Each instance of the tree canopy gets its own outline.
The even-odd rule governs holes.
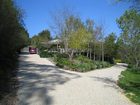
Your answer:
[[[6,92],[11,92],[11,90],[15,90],[13,88],[10,83],[13,79],[12,78],[16,75],[15,72],[16,72],[16,68],[15,68],[17,64],[17,51],[18,51],[22,48],[28,44],[29,36],[28,32],[27,31],[24,26],[23,20],[23,16],[22,12],[20,8],[16,6],[13,0],[0,0],[0,92],[4,92],[0,94],[0,99],[3,97]]]
[[[47,43],[50,39],[51,41],[51,35],[49,30],[45,30],[41,31],[38,35],[34,35],[31,39],[31,45],[32,45],[36,47],[41,47],[39,46],[43,43]]]
[[[122,30],[122,33],[120,37],[121,48],[123,58],[130,64],[135,65],[136,67],[140,66],[140,52],[139,54],[140,50],[140,15],[137,11],[132,9],[133,10],[127,10],[118,20],[117,18],[117,22],[119,26]]]

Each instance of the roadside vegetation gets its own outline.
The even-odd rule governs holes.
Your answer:
[[[53,53],[51,52],[44,51],[40,52],[40,57],[51,58],[53,61],[54,62],[57,64],[55,65],[61,68],[63,68],[69,70],[81,72],[85,72],[90,71],[95,69],[99,69],[107,67],[110,67],[111,65],[110,63],[103,61],[105,62],[99,61],[94,61],[85,56],[81,55],[79,55],[75,56],[72,60],[70,60],[68,55],[66,54],[61,54],[57,52],[53,52]]]
[[[58,11],[57,13],[59,14],[54,14],[54,26],[58,35],[58,39],[62,40],[62,43],[60,44],[60,48],[63,48],[65,52],[61,53],[57,48],[56,52],[50,52],[47,48],[44,50],[40,50],[40,57],[51,58],[52,58],[56,65],[62,68],[68,69],[81,72],[84,72],[92,70],[106,67],[110,67],[111,64],[120,63],[127,63],[129,67],[128,68],[127,70],[122,72],[119,80],[118,83],[121,88],[123,88],[127,96],[133,101],[139,104],[140,104],[140,70],[140,9],[139,5],[140,1],[138,0],[134,0],[132,1],[127,1],[133,3],[132,7],[128,10],[119,18],[116,21],[119,27],[122,31],[120,35],[118,37],[113,33],[108,34],[110,35],[105,35],[104,30],[105,32],[105,28],[103,24],[95,25],[94,20],[90,19],[87,19],[86,22],[82,22],[80,16],[77,16],[73,14],[73,12],[68,9],[63,9],[63,11]],[[120,2],[124,0],[118,0]]]
[[[39,41],[39,40],[41,36],[40,34],[39,34],[31,39],[31,42],[32,44],[38,47],[40,56],[45,58],[52,57],[57,66],[61,67],[62,68],[68,69],[81,72],[84,72],[92,70],[106,67],[110,67],[111,64],[114,64],[114,60],[117,55],[116,52],[117,52],[116,45],[116,37],[115,33],[112,33],[105,37],[104,29],[104,25],[95,25],[94,21],[91,19],[87,19],[84,23],[81,19],[80,16],[76,16],[70,11],[66,9],[62,10],[64,11],[60,11],[59,15],[62,17],[58,16],[58,19],[54,20],[55,26],[55,27],[59,27],[57,29],[58,34],[60,34],[57,39],[61,40],[61,43],[59,43],[59,47],[58,49],[56,44],[55,46],[49,45],[48,41],[51,39],[46,40],[46,42],[42,43],[44,41]],[[51,35],[46,33],[46,37]],[[52,46],[55,51],[51,51]],[[45,50],[41,48],[46,47]],[[60,50],[63,49],[63,52]],[[58,20],[60,21],[58,24]],[[39,44],[36,43],[37,42],[39,42]]]
[[[13,0],[0,0],[0,100],[4,99],[5,97],[6,102],[3,104],[8,105],[13,105],[12,101],[14,101],[14,97],[16,97],[17,80],[16,77],[17,71],[16,69],[18,65],[18,62],[17,57],[18,59],[18,54],[20,51],[20,49],[29,44],[29,37],[28,33],[24,27],[23,22],[23,17],[22,12],[20,8],[16,6]],[[11,100],[9,98],[10,96]],[[1,104],[1,100],[0,102]],[[8,102],[10,103],[7,103]]]
[[[121,74],[121,78],[119,80],[118,84],[123,90],[124,88],[127,97],[131,99],[129,100],[131,100],[139,105],[140,105],[140,69],[138,70],[137,70],[133,68],[128,68],[127,70],[122,72]]]
[[[80,72],[86,72],[91,70],[109,67],[113,64],[118,63],[128,63],[128,69],[122,72],[119,80],[118,84],[125,92],[128,97],[133,101],[140,105],[140,0],[115,0],[120,1],[130,2],[134,5],[129,9],[119,18],[116,21],[118,25],[121,30],[121,34],[119,36],[112,32],[107,36],[105,32],[106,26],[102,23],[96,24],[93,19],[89,19],[89,18],[84,21],[82,21],[81,17],[76,14],[68,8],[64,8],[53,13],[52,18],[54,23],[52,27],[56,34],[56,38],[52,38],[50,31],[47,29],[42,31],[36,35],[29,39],[29,35],[24,25],[23,16],[23,10],[16,6],[14,0],[0,0],[0,100],[5,99],[12,105],[11,101],[8,101],[8,97],[12,94],[12,98],[16,96],[17,83],[17,79],[16,77],[17,73],[18,61],[18,55],[23,47],[30,45],[39,49],[39,53],[40,57],[47,58],[51,58],[55,62],[58,67]],[[49,42],[54,39],[58,39],[62,41],[52,46]]]
[[[132,7],[128,10],[118,19],[117,18],[117,22],[119,26],[122,31],[122,32],[118,40],[119,51],[120,57],[121,55],[122,60],[128,64],[128,68],[127,70],[122,72],[118,83],[121,88],[124,89],[124,93],[125,92],[127,97],[138,105],[140,105],[140,0],[133,0],[128,2],[134,3],[133,4]],[[122,1],[126,1],[124,0],[119,0]]]

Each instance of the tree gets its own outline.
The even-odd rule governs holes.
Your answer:
[[[41,31],[38,35],[34,35],[31,39],[31,45],[35,46],[33,47],[38,47],[38,48],[42,46],[40,45],[46,44],[50,39],[51,41],[51,37],[50,32],[49,30],[45,30]]]
[[[56,11],[53,13],[52,12],[53,26],[51,26],[51,27],[54,32],[55,33],[60,37],[64,44],[64,49],[67,54],[68,50],[68,35],[70,35],[66,32],[69,32],[69,27],[66,26],[66,20],[68,23],[67,19],[68,21],[69,17],[74,16],[74,15],[73,11],[69,8],[66,7],[65,9],[65,7],[61,9]]]
[[[80,50],[79,51],[84,49],[85,48],[86,50],[85,46],[88,45],[87,39],[89,39],[89,34],[84,25],[79,17],[71,16],[67,19],[66,20],[65,24],[66,23],[65,27],[66,26],[64,30],[64,34],[62,34],[62,38],[66,40],[63,41],[66,41],[68,46],[68,51],[65,53],[68,53],[70,59],[72,60],[74,51]]]
[[[11,81],[13,81],[13,77],[17,76],[16,75],[17,59],[17,51],[21,48],[26,45],[28,38],[28,34],[24,27],[23,22],[23,16],[22,12],[20,8],[16,6],[13,0],[0,0],[0,94],[0,100],[3,96],[4,98],[4,94],[9,93],[12,91],[10,90],[14,90],[13,86],[11,86]],[[12,104],[11,102],[10,104]]]
[[[124,13],[123,16],[121,16],[118,20],[117,18],[117,22],[119,26],[122,30],[122,35],[121,33],[120,39],[122,46],[122,56],[124,56],[126,62],[130,64],[135,66],[136,67],[140,67],[140,52],[139,54],[140,50],[140,13],[139,13],[135,10],[131,9],[133,10],[129,10]]]
[[[140,11],[140,0],[115,0],[118,2],[128,2],[132,4],[131,8],[132,10],[132,8],[138,10],[136,11]]]
[[[98,55],[99,60],[104,61],[104,27],[102,23],[101,25],[97,26],[96,26],[95,30],[95,34],[96,42],[97,46],[95,47],[99,46],[98,47],[98,51],[97,48],[96,49],[97,51],[96,55]],[[96,52],[96,51],[95,50],[95,52]]]
[[[68,41],[69,45],[69,47],[70,51],[69,49],[70,55],[69,53],[70,60],[72,60],[74,51],[76,51],[85,50],[88,46],[89,40],[91,37],[89,33],[85,28],[81,27],[79,27],[77,31],[71,33],[71,34]]]
[[[44,30],[42,31],[38,34],[38,36],[40,41],[43,42],[47,42],[51,39],[50,32],[49,30]]]
[[[105,56],[106,56],[108,61],[112,63],[113,63],[113,58],[117,57],[116,56],[117,48],[116,50],[116,45],[115,40],[116,42],[116,37],[114,33],[112,33],[108,35],[105,39],[104,45],[105,51]]]
[[[89,56],[90,60],[92,57],[92,52],[93,52],[92,48],[94,48],[94,43],[95,45],[94,41],[95,43],[95,37],[93,28],[94,26],[94,21],[90,19],[87,19],[86,22],[86,26],[85,26],[90,35],[91,37],[89,40],[89,42],[87,52],[87,58]],[[95,60],[95,56],[94,54],[94,58]],[[89,51],[89,54],[88,53]]]
[[[40,45],[39,37],[36,35],[34,35],[31,39],[31,45],[35,47],[41,46]]]

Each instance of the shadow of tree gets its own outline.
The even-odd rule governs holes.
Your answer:
[[[37,105],[52,105],[53,103],[53,98],[47,93],[50,91],[54,91],[56,86],[57,85],[61,85],[71,80],[71,79],[80,78],[80,77],[78,74],[72,73],[65,71],[64,71],[60,69],[55,66],[49,65],[46,64],[46,65],[37,64],[33,62],[24,60],[29,58],[27,57],[29,56],[24,55],[26,54],[21,54],[21,58],[22,58],[20,62],[19,69],[18,77],[19,79],[19,89],[18,94],[19,100],[18,105],[31,105],[34,103]],[[25,58],[23,57],[26,56]]]
[[[90,77],[95,79],[94,80],[102,82],[104,85],[104,87],[108,87],[113,88],[120,92],[121,90],[117,84],[117,81],[113,80],[112,78],[102,77],[98,77],[94,76],[96,77]]]

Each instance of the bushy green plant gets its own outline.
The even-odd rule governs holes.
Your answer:
[[[123,61],[120,59],[115,59],[114,62],[117,63],[121,63]]]
[[[103,68],[102,67],[102,65],[100,61],[96,61],[94,62],[97,67],[97,69]]]
[[[100,61],[96,61],[94,62],[97,67],[97,69],[108,67],[110,66],[110,63],[103,61],[105,62]]]
[[[105,62],[101,62],[103,69],[105,67],[109,67],[111,65],[109,63],[104,61]]]
[[[53,57],[53,53],[46,51],[41,51],[39,54],[41,58],[46,58]]]
[[[81,56],[77,56],[75,59],[85,63],[89,63],[93,61],[91,60],[87,57],[80,55]]]
[[[58,65],[64,66],[62,67],[67,66],[71,65],[71,63],[68,59],[64,58],[60,58],[58,59],[57,57],[57,61],[56,61],[58,66],[61,67]]]
[[[84,56],[80,56],[82,55],[75,57],[71,62],[69,59],[68,55],[63,53],[64,54],[61,54],[57,52],[51,52],[45,51],[41,51],[40,56],[41,57],[47,57],[45,58],[50,57],[52,57],[54,61],[55,63],[56,61],[56,66],[61,67],[59,68],[64,68],[76,71],[83,72],[89,71],[92,70],[101,68],[105,67],[109,67],[109,63],[105,62],[97,61],[93,61],[90,59]]]

